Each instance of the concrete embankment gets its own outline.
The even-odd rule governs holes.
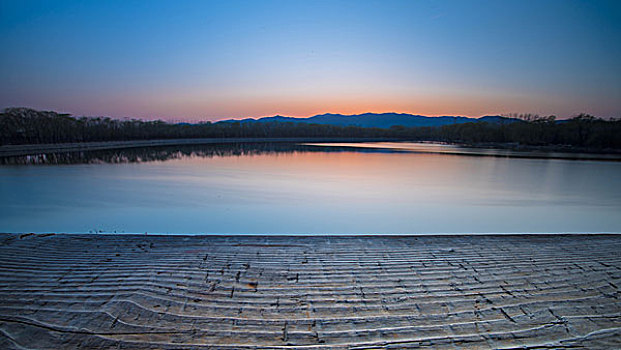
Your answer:
[[[4,234],[0,236],[0,349],[42,348],[47,349],[101,348],[108,349],[200,349],[298,348],[302,349],[433,348],[621,348],[621,235],[558,235],[359,237],[203,236],[69,235]]]

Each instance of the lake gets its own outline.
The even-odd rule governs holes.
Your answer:
[[[497,156],[472,156],[478,152],[462,151],[454,146],[405,143],[368,143],[364,144],[244,144],[164,147],[56,154],[4,159],[0,169],[0,232],[97,232],[203,234],[368,234],[621,232],[621,161],[605,161],[507,157],[500,151],[485,151]]]

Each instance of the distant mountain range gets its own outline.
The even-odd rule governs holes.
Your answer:
[[[257,119],[250,118],[239,120],[224,120],[219,123],[229,123],[233,122],[248,123],[285,122],[316,124],[323,124],[339,126],[355,126],[366,127],[389,128],[393,126],[415,127],[432,126],[438,126],[474,122],[503,123],[510,123],[519,121],[519,119],[496,116],[485,116],[478,118],[474,118],[458,116],[448,116],[432,117],[400,113],[368,113],[353,115],[332,114],[328,113],[305,118],[299,118],[279,116],[265,117]]]

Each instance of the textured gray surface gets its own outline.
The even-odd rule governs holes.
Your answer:
[[[163,348],[170,349],[193,348],[392,348],[621,348],[621,236],[490,236],[330,237],[50,235],[24,235],[0,234],[0,348],[16,349],[103,348],[118,349]]]

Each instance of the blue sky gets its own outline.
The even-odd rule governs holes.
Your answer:
[[[402,112],[430,115],[480,115],[519,112],[528,112],[569,117],[582,111],[604,117],[621,116],[621,1],[184,1],[1,1],[0,6],[0,42],[4,51],[0,58],[0,107],[22,106],[87,115],[193,120],[274,115],[307,116],[320,113]]]

